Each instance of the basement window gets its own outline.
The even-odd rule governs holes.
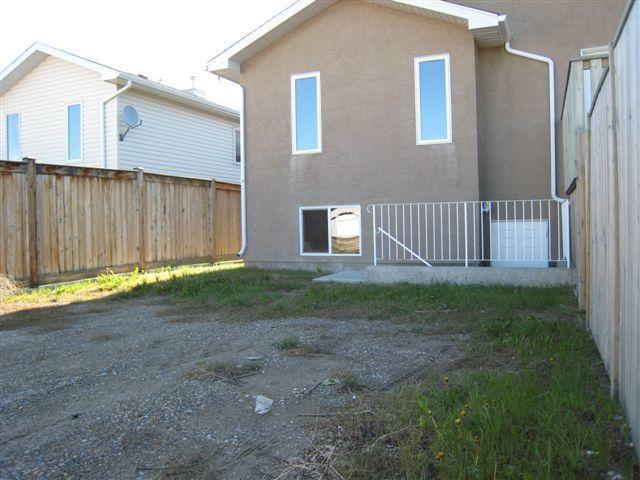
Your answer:
[[[7,160],[16,161],[20,159],[20,117],[18,113],[12,114],[6,116],[7,149]]]
[[[78,104],[69,105],[67,108],[67,160],[82,160],[82,106],[79,102]]]
[[[452,141],[450,77],[449,54],[444,54],[416,57],[414,63],[416,126],[416,141],[417,145],[448,143]]]
[[[318,153],[322,152],[320,85],[320,72],[314,72],[291,76],[291,114],[292,154],[303,154]]]
[[[300,207],[300,235],[301,255],[336,255],[357,256],[361,255],[361,223],[359,206],[323,206],[319,207]]]

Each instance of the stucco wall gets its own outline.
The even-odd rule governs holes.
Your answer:
[[[542,63],[510,55],[502,48],[478,49],[478,123],[480,190],[482,199],[550,198],[550,181],[547,66]],[[581,48],[605,45],[611,43],[627,0],[591,0],[587,1],[559,0],[553,2],[501,0],[455,0],[460,4],[505,14],[512,38],[511,47],[551,57],[555,62],[556,120],[560,118],[569,59],[578,56]],[[557,121],[556,144],[561,145],[561,124]],[[562,174],[562,167],[558,164],[558,175]],[[560,177],[557,185],[565,185]]]
[[[377,202],[469,200],[478,199],[475,51],[472,35],[467,29],[437,20],[359,2],[341,2],[326,10],[243,64],[241,82],[245,85],[246,121],[248,234],[247,261],[371,262],[371,226],[366,204]],[[451,69],[453,143],[441,145],[415,145],[414,56],[450,53]],[[298,207],[302,206],[361,204],[364,257],[299,257]],[[323,153],[309,155],[291,155],[290,75],[318,70],[321,74]]]

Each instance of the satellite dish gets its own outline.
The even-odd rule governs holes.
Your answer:
[[[123,111],[123,119],[126,124],[131,128],[135,128],[135,127],[139,126],[139,121],[140,121],[138,113],[134,107],[128,104]]]
[[[136,128],[142,125],[142,121],[140,118],[138,113],[134,107],[130,105],[126,105],[123,110],[122,117],[123,121],[127,124],[127,130],[122,134],[120,134],[120,140],[122,141],[125,137],[129,130]]]

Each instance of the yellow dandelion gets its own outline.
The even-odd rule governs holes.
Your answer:
[[[448,376],[444,376],[443,380],[444,380],[445,383],[448,383],[449,382],[449,378]]]
[[[441,460],[445,455],[443,451],[438,451],[435,456],[436,460]]]
[[[462,425],[461,424],[461,420],[460,418],[456,418],[454,422],[456,426]]]
[[[462,410],[460,414],[461,416],[462,417],[466,416],[466,410]]]

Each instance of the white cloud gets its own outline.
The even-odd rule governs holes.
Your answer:
[[[196,86],[205,92],[208,99],[236,109],[239,105],[239,92],[236,86],[203,71],[206,61],[289,5],[294,0],[216,0],[202,1],[116,0],[99,2],[83,0],[24,0],[2,2],[0,13],[3,25],[0,29],[0,70],[6,66],[34,42],[38,41],[131,73],[141,73],[156,81],[162,79],[163,83],[180,88],[190,87],[190,75],[196,75]]]

